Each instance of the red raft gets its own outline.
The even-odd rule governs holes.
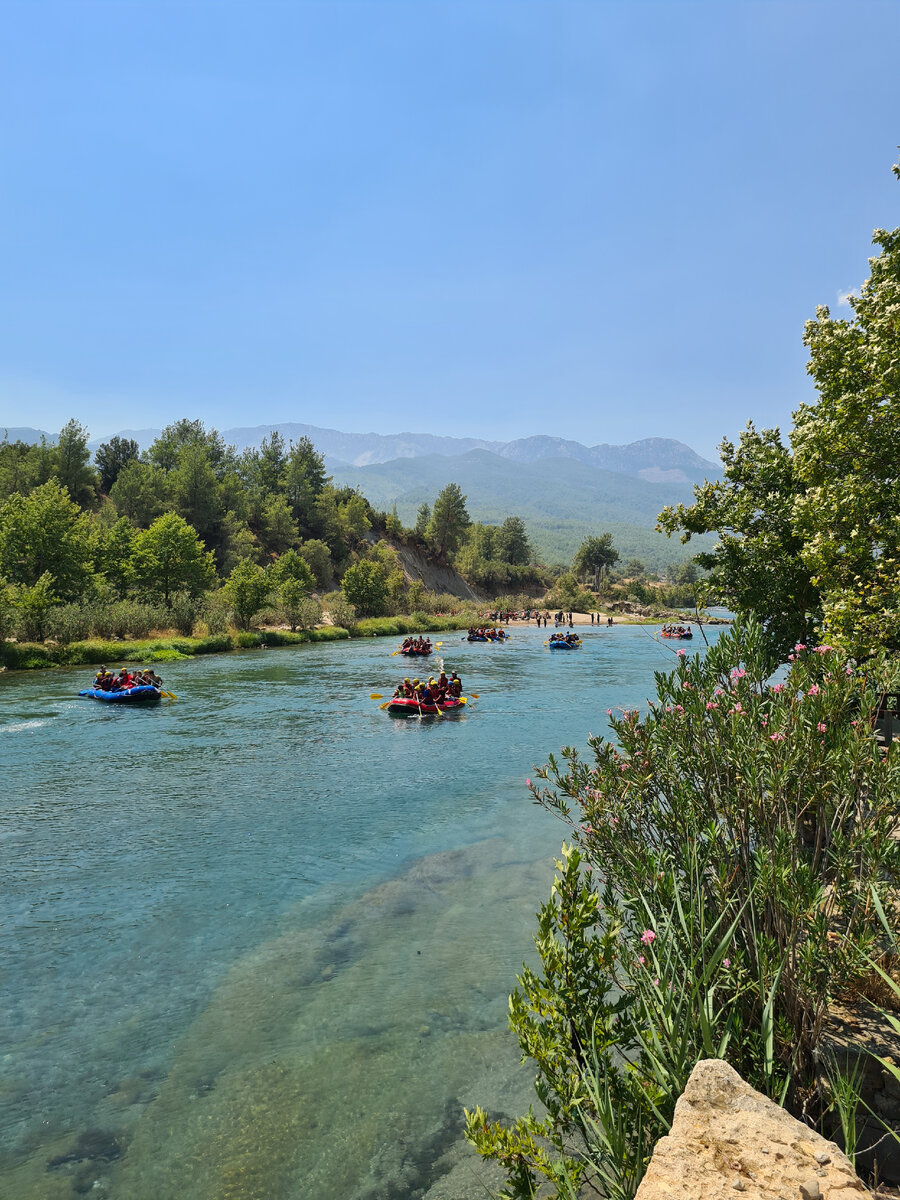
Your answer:
[[[387,712],[396,716],[412,716],[445,714],[459,711],[464,707],[466,702],[465,697],[447,699],[439,705],[432,703],[422,703],[413,698],[395,697],[390,700],[386,707]]]

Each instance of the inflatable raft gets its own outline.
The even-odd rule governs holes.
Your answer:
[[[408,656],[427,656],[432,654],[432,647],[427,649],[409,648],[397,650],[401,655]]]
[[[560,649],[569,650],[581,648],[582,644],[581,638],[576,641],[570,642],[563,640],[551,640],[548,644],[550,649],[553,650]]]
[[[79,692],[79,696],[86,697],[105,702],[132,705],[148,705],[160,703],[161,691],[155,687],[148,685],[144,685],[118,691],[108,691],[96,688],[85,689]]]
[[[413,698],[395,697],[386,706],[387,713],[397,716],[407,716],[434,715],[450,713],[461,710],[465,705],[465,697],[445,700],[441,705],[421,703]]]
[[[679,633],[669,632],[661,632],[661,637],[666,638],[680,640],[690,640],[694,637],[692,632]]]

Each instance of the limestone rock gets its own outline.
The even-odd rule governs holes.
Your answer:
[[[870,1195],[839,1148],[805,1126],[768,1099],[756,1092],[723,1060],[704,1060],[697,1064],[677,1105],[671,1133],[658,1142],[635,1200],[718,1200],[737,1191],[744,1200],[851,1200]]]

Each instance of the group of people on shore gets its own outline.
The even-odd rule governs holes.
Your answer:
[[[489,626],[473,627],[468,628],[468,641],[482,640],[501,641],[508,639],[510,635],[498,626]]]
[[[412,680],[405,678],[398,686],[393,695],[394,699],[403,698],[414,699],[423,704],[441,704],[450,699],[458,699],[462,694],[462,682],[457,673],[453,671],[449,676],[442,670],[437,679],[430,677],[426,684],[417,679]]]
[[[432,651],[432,641],[428,638],[419,636],[417,637],[406,637],[399,649],[401,653],[423,654],[430,654]]]
[[[136,687],[152,686],[159,690],[162,686],[162,679],[151,669],[132,672],[123,667],[118,673],[108,671],[104,664],[96,674],[92,687],[102,691],[113,692],[129,690]]]

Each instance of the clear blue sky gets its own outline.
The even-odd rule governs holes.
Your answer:
[[[796,403],[808,397],[802,322],[864,280],[872,228],[900,225],[900,186],[889,172],[900,142],[900,3],[877,2],[513,0],[0,0],[0,424],[57,428],[75,415],[97,436],[195,415],[220,428],[292,419],[352,431],[421,431],[511,438],[545,431],[590,443],[677,436],[707,455],[748,420],[785,426]]]

